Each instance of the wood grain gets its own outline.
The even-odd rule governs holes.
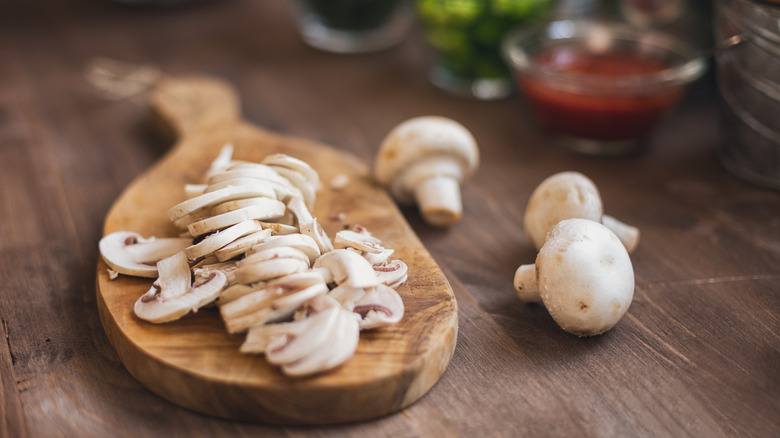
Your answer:
[[[199,412],[224,418],[279,423],[323,424],[364,420],[392,413],[416,401],[438,381],[452,357],[457,337],[457,305],[447,280],[385,192],[374,184],[366,167],[355,158],[320,144],[266,132],[239,119],[237,96],[224,82],[201,78],[168,78],[158,86],[151,100],[160,118],[172,126],[181,138],[173,150],[156,165],[132,183],[116,202],[106,217],[104,233],[130,229],[145,236],[175,236],[166,215],[169,208],[183,199],[183,184],[198,182],[222,146],[230,141],[235,147],[234,158],[258,162],[271,153],[284,153],[305,160],[319,172],[324,184],[313,211],[330,235],[349,225],[359,224],[367,228],[411,267],[409,279],[399,290],[406,307],[403,320],[396,326],[362,333],[357,352],[345,365],[331,372],[303,379],[289,378],[259,356],[239,353],[243,335],[228,335],[216,309],[206,309],[175,322],[156,325],[140,320],[133,313],[133,303],[149,288],[152,281],[123,277],[110,281],[104,262],[99,263],[97,279],[98,305],[105,330],[128,370],[150,390],[176,403]],[[350,182],[343,190],[332,190],[327,182],[339,175],[347,175]]]
[[[718,99],[713,70],[697,84],[652,137],[643,155],[609,160],[579,157],[557,149],[537,130],[520,94],[502,101],[482,102],[448,96],[428,83],[429,51],[416,31],[396,48],[375,54],[342,56],[317,51],[302,43],[286,0],[231,0],[168,8],[130,6],[112,1],[13,1],[4,3],[0,20],[0,318],[5,335],[0,361],[3,437],[266,437],[273,438],[520,437],[780,437],[780,311],[780,193],[745,183],[725,170],[716,159],[720,140]],[[459,120],[472,131],[481,148],[481,168],[464,189],[463,220],[447,231],[427,227],[413,206],[400,211],[447,277],[459,304],[458,344],[446,373],[424,397],[397,413],[369,421],[327,426],[281,426],[220,419],[181,407],[149,391],[128,372],[105,334],[97,309],[96,279],[97,247],[108,210],[127,185],[161,159],[173,144],[150,124],[146,100],[107,101],[84,80],[84,66],[95,56],[106,56],[179,74],[207,74],[223,78],[241,91],[241,115],[265,128],[330,145],[370,163],[383,136],[403,119],[435,113]],[[560,170],[581,170],[598,184],[608,213],[642,229],[642,242],[632,255],[637,287],[629,312],[614,329],[595,339],[579,339],[560,330],[542,306],[520,304],[512,291],[512,272],[535,256],[521,223],[525,201],[542,178]],[[691,3],[681,30],[711,37],[704,2]]]

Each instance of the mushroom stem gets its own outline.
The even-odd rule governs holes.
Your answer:
[[[530,303],[541,302],[541,299],[537,283],[536,268],[535,264],[526,264],[520,266],[516,271],[514,278],[514,286],[518,299],[521,301]]]
[[[640,233],[639,229],[623,222],[609,215],[604,214],[602,217],[602,224],[615,234],[630,254],[638,245]]]
[[[422,181],[415,187],[415,196],[423,217],[429,223],[436,226],[448,226],[453,224],[458,221],[462,213],[462,207],[460,187],[460,182],[456,179],[446,175],[438,175]]]

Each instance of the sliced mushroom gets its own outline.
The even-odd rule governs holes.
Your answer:
[[[272,232],[270,229],[260,229],[262,230],[248,234],[237,239],[214,252],[214,254],[219,261],[224,261],[229,260],[243,254],[252,247],[264,241],[271,236]],[[262,227],[261,223],[254,221],[255,222]]]
[[[158,279],[154,282],[152,287],[162,300],[169,300],[177,297],[187,292],[191,285],[191,272],[188,260],[184,252],[181,251],[156,263],[159,274]]]
[[[189,225],[188,229],[192,235],[196,237],[205,234],[225,228],[247,220],[266,220],[283,215],[286,207],[282,202],[269,198],[256,198],[264,200],[261,203],[220,214],[200,220]]]
[[[384,284],[393,288],[396,288],[405,282],[407,279],[408,266],[402,261],[396,259],[384,265],[373,265],[373,268],[379,281]]]
[[[174,206],[168,211],[168,215],[171,221],[176,221],[186,216],[218,204],[234,200],[241,199],[260,197],[275,199],[275,192],[270,188],[260,185],[251,187],[229,186],[216,190],[205,192],[193,198],[188,199]]]
[[[353,287],[370,287],[379,285],[380,282],[373,268],[368,261],[356,252],[345,249],[337,249],[324,254],[317,259],[313,267],[317,269],[321,269],[327,282],[335,282],[337,285],[346,284]]]
[[[337,232],[333,241],[333,245],[335,249],[353,248],[353,249],[367,253],[376,254],[382,253],[385,249],[381,244],[381,240],[366,232],[361,233],[350,230],[342,230]]]
[[[222,172],[230,166],[232,162],[232,158],[234,150],[234,147],[232,143],[226,143],[221,149],[217,157],[213,160],[205,174],[206,181],[211,175]]]
[[[310,316],[302,320],[273,324],[259,325],[249,329],[246,339],[239,349],[242,353],[265,353],[270,363],[278,364],[297,360],[309,353],[317,346],[325,341],[339,315],[337,306]]]
[[[361,316],[359,323],[361,330],[373,329],[398,323],[402,319],[404,312],[404,303],[399,294],[393,289],[385,285],[380,285],[369,288],[356,288],[341,286],[334,288],[329,295],[338,301],[345,309],[356,313]]]
[[[122,274],[150,278],[158,277],[158,271],[156,265],[158,261],[168,257],[184,249],[192,244],[192,238],[154,238],[146,239],[137,233],[126,231],[119,231],[104,236],[99,243],[99,250],[103,259],[112,270]]]
[[[196,244],[187,247],[184,251],[189,260],[195,260],[201,257],[211,254],[235,241],[237,239],[248,234],[263,231],[261,224],[254,220],[247,220],[211,234]]]
[[[343,309],[337,307],[339,316],[327,338],[329,342],[321,344],[308,354],[298,360],[283,364],[282,371],[286,374],[292,376],[305,376],[330,370],[340,365],[353,356],[357,348],[360,330],[357,319],[354,314]]]
[[[291,247],[280,247],[267,249],[251,255],[237,263],[238,266],[234,273],[237,282],[245,284],[271,280],[307,270],[310,267],[308,258],[303,252]]]
[[[373,253],[365,252],[361,255],[372,265],[374,266],[381,265],[379,266],[388,264],[389,257],[395,252],[393,249],[386,249],[379,253]]]
[[[284,319],[289,317],[307,301],[328,291],[327,287],[323,282],[300,290],[287,290],[276,288],[268,288],[244,296],[220,307],[220,311],[227,330],[231,333],[238,333],[243,332],[254,326]]]
[[[291,184],[291,185],[299,190],[305,203],[308,208],[313,208],[316,198],[317,186],[310,184],[304,176],[299,173],[289,169],[281,167],[276,167],[275,169],[279,174],[281,176],[287,179]]]
[[[302,197],[298,196],[292,196],[287,203],[287,208],[292,212],[296,219],[300,232],[312,238],[317,244],[321,252],[323,253],[333,250],[333,245],[330,239],[322,228],[318,221],[310,212],[304,202]]]
[[[270,237],[261,243],[252,247],[248,252],[249,255],[265,250],[273,248],[286,247],[292,247],[302,252],[307,255],[309,263],[313,263],[320,255],[320,251],[315,241],[310,237],[303,234],[298,233],[294,234],[290,234]]]
[[[170,299],[163,298],[159,288],[153,286],[149,291],[136,301],[134,312],[140,318],[153,323],[162,323],[172,321],[180,318],[188,313],[196,311],[201,307],[215,300],[226,283],[227,279],[223,272],[216,270],[210,272],[205,282],[193,285],[182,293]]]
[[[318,173],[307,163],[304,161],[285,154],[273,154],[263,158],[263,164],[272,166],[278,170],[279,167],[288,169],[300,174],[306,179],[307,183],[314,187],[315,189],[319,189],[321,185]]]

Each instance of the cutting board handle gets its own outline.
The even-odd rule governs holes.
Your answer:
[[[182,138],[200,133],[212,132],[225,129],[232,129],[240,120],[240,105],[238,96],[234,89],[226,83],[217,79],[201,77],[167,77],[159,82],[156,86],[151,97],[152,108],[164,124],[172,129],[177,137]]]

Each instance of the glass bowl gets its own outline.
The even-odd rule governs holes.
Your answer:
[[[695,56],[698,52],[686,43],[662,32],[635,27],[622,23],[580,20],[562,20],[513,31],[502,41],[502,51],[532,112],[541,126],[561,145],[572,151],[592,155],[624,155],[641,150],[645,140],[683,95],[686,85],[700,77],[706,69],[705,59]]]

